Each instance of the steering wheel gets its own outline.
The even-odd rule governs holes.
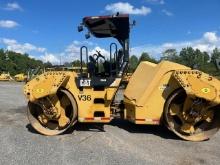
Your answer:
[[[101,52],[96,50],[97,54],[94,54],[93,57],[97,63],[99,59],[100,58],[101,58],[105,60],[105,57],[100,53]]]

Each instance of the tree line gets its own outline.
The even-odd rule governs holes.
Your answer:
[[[176,49],[168,49],[163,52],[161,57],[159,58],[161,59],[156,59],[148,54],[147,52],[143,52],[139,58],[135,55],[130,56],[130,61],[128,71],[130,72],[134,72],[136,68],[141,61],[149,61],[154,63],[158,63],[163,60],[166,60],[178,63],[190,67],[194,69],[197,69],[215,76],[220,76],[220,72],[217,65],[217,60],[220,59],[220,49],[216,48],[215,48],[211,54],[209,54],[206,52],[202,52],[198,49],[194,49],[191,47],[186,47],[188,48],[184,48],[179,52],[178,53]]]
[[[142,53],[138,59],[138,55],[132,55],[129,60],[130,62],[129,63],[128,72],[134,72],[137,67],[141,61],[149,61],[154,63],[158,63],[163,60],[166,60],[174,62],[185,65],[192,68],[197,69],[215,76],[220,76],[220,72],[217,66],[216,60],[220,58],[220,49],[216,48],[215,48],[211,54],[206,53],[208,52],[203,52],[198,49],[194,49],[191,47],[186,47],[188,48],[184,48],[179,52],[175,49],[168,49],[163,52],[161,58],[157,59],[151,56],[149,53],[145,52]],[[41,68],[45,68],[52,67],[52,64],[50,62],[44,63],[40,60],[37,60],[33,58],[30,58],[28,54],[24,54],[18,53],[11,51],[0,49],[0,73],[4,72],[8,72],[12,75],[14,75],[20,73],[26,73],[31,69],[35,69],[39,67]],[[65,63],[64,62],[64,66],[80,66],[80,61],[78,60],[74,60],[76,61]],[[82,66],[86,66],[85,62]]]
[[[8,72],[13,76],[20,73],[27,73],[29,70],[38,68],[38,67],[42,68],[52,66],[52,64],[48,62],[49,63],[44,63],[40,60],[37,60],[33,58],[30,58],[28,54],[24,53],[25,54],[17,53],[15,52],[2,49],[0,49],[0,73],[6,72],[7,74]]]

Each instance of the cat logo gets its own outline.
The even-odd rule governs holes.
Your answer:
[[[80,86],[83,87],[89,87],[91,83],[91,80],[89,79],[81,79],[80,82]]]

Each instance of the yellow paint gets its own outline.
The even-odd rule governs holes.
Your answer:
[[[27,76],[23,73],[21,73],[14,76],[15,81],[22,82],[27,80]]]
[[[100,116],[94,116],[95,112],[100,111],[105,115],[100,117],[108,118],[107,120],[94,121],[92,120],[79,120],[82,122],[99,122],[106,123],[110,122],[111,114],[111,104],[118,88],[120,83],[121,78],[117,78],[109,87],[107,87],[102,91],[94,91],[92,87],[85,87],[81,92],[77,87],[76,81],[75,80],[79,75],[73,71],[50,71],[40,75],[35,78],[27,83],[24,88],[24,92],[26,96],[29,101],[34,102],[42,98],[49,96],[53,96],[57,91],[60,87],[64,88],[71,92],[75,99],[77,103],[78,109],[78,119],[87,118],[99,117]],[[96,103],[94,104],[95,99],[103,99],[105,102]]]
[[[215,93],[220,89],[219,81],[213,77],[212,81],[206,80],[209,76],[203,73],[203,75],[198,79],[196,74],[188,74],[192,72],[196,72],[185,66],[171,62],[163,61],[158,64],[147,62],[141,62],[141,63],[131,77],[124,93],[124,102],[126,110],[126,119],[129,115],[131,121],[135,122],[134,119],[156,119],[160,120],[163,114],[164,103],[170,94],[176,89],[181,87],[185,89],[188,94],[211,100],[216,103],[220,101],[216,96],[220,94]],[[72,71],[50,71],[38,76],[26,84],[24,88],[24,92],[28,99],[33,102],[41,98],[55,94],[60,87],[68,89],[72,94],[77,102],[78,110],[78,119],[98,117],[94,115],[96,111],[100,111],[104,113],[103,117],[110,118],[111,116],[111,104],[118,88],[121,79],[117,79],[110,87],[106,87],[103,91],[94,91],[92,87],[87,87],[82,91],[78,90],[75,79],[78,77],[78,74]],[[97,99],[104,99],[104,103],[93,103]],[[187,86],[183,87],[181,83],[189,84]],[[87,122],[87,120],[80,120],[80,122]],[[155,124],[155,122],[148,122],[148,124]],[[147,122],[138,121],[139,124]],[[83,99],[89,96],[89,100]],[[109,122],[110,120],[106,121],[98,121],[101,122]],[[89,121],[93,123],[97,121]]]
[[[35,92],[40,93],[44,93],[45,90],[42,88],[40,88],[35,90],[37,91]]]
[[[0,81],[10,81],[14,79],[10,76],[10,73],[4,73],[0,74]]]
[[[205,99],[210,101],[210,105],[215,105],[220,104],[220,83],[217,79],[206,74],[189,68],[185,66],[171,62],[163,61],[158,64],[147,62],[141,62],[131,77],[127,86],[124,92],[124,107],[125,105],[124,114],[124,118],[136,124],[143,124],[158,125],[163,119],[163,113],[165,102],[174,91],[180,88],[184,89],[188,97],[196,97]],[[76,81],[78,74],[73,71],[50,71],[40,75],[28,82],[24,88],[24,93],[29,102],[35,102],[40,99],[53,97],[59,89],[65,89],[69,91],[75,99],[77,106],[77,114],[78,122],[109,123],[114,115],[113,107],[111,107],[113,100],[120,84],[121,78],[117,78],[111,85],[101,90],[96,91],[92,87],[88,86],[81,90],[77,87]],[[68,121],[64,116],[59,122],[60,126],[65,126]],[[192,131],[190,127],[186,126],[182,128],[185,132]],[[211,120],[211,117],[207,117],[207,121]],[[97,111],[102,116],[96,115]],[[60,107],[60,111],[64,112]],[[103,121],[102,118],[106,118]]]
[[[146,124],[146,121],[136,121],[133,119],[156,119],[160,120],[163,114],[163,110],[164,104],[167,98],[171,92],[180,87],[176,81],[172,76],[174,70],[187,69],[191,69],[189,68],[172,62],[164,61],[156,65],[156,64],[149,62],[145,61],[140,63],[136,70],[133,74],[124,93],[124,99],[126,110],[127,116],[129,116],[134,123],[139,124]],[[153,121],[148,121],[147,124],[160,124]]]

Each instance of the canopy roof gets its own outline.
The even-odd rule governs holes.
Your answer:
[[[119,40],[120,43],[129,38],[130,25],[129,24],[129,15],[119,15],[115,16],[110,15],[112,16],[106,16],[88,17],[84,17],[83,19],[83,23],[88,29],[95,37],[100,38],[113,37]]]

